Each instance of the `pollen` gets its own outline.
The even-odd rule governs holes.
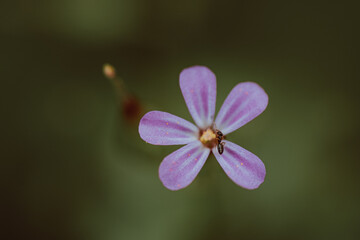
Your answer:
[[[216,145],[216,135],[214,131],[210,128],[206,129],[208,130],[202,131],[200,132],[200,136],[199,140],[201,141],[203,145],[207,147],[212,148]]]

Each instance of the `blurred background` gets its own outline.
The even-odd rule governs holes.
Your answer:
[[[0,176],[1,198],[1,239],[85,239],[89,240],[138,239],[172,240],[193,239],[355,239],[359,236],[360,206],[359,117],[359,15],[355,1],[230,1],[196,0],[169,1],[163,0],[79,0],[45,1],[18,0],[1,2],[0,7],[1,133],[2,142]],[[119,102],[113,83],[102,74],[103,63],[113,64],[129,92],[138,98],[138,113],[154,110],[166,111],[192,121],[180,92],[178,77],[181,70],[192,65],[207,65],[217,76],[217,111],[233,86],[242,81],[258,82],[269,95],[269,106],[262,115],[227,137],[259,156],[267,168],[267,177],[258,190],[250,191],[238,187],[227,177],[212,155],[196,179],[187,189],[174,192],[165,189],[158,177],[158,167],[163,158],[180,146],[152,146],[142,141],[137,132],[138,120],[127,120],[123,101]]]

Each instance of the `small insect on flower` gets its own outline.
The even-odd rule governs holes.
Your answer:
[[[186,145],[164,158],[159,168],[159,176],[164,186],[171,190],[178,190],[186,187],[195,179],[211,152],[230,179],[238,185],[248,189],[257,189],[264,180],[267,171],[262,161],[255,155],[241,147],[225,139],[226,135],[236,130],[256,117],[266,109],[268,102],[268,97],[264,90],[257,84],[252,82],[243,82],[235,86],[227,97],[215,119],[216,87],[216,77],[211,70],[203,66],[194,66],[183,70],[180,75],[180,87],[188,109],[196,125],[169,113],[158,111],[151,111],[144,115],[139,124],[139,133],[141,138],[148,143],[156,145]]]
[[[219,154],[222,154],[224,150],[224,147],[225,143],[220,141],[224,140],[223,139],[223,135],[221,131],[220,130],[216,130],[217,147]]]

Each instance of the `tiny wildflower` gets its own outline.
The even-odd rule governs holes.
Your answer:
[[[256,117],[266,109],[268,102],[268,97],[264,90],[257,84],[252,82],[243,82],[235,86],[227,97],[214,121],[216,97],[216,77],[211,70],[203,66],[194,66],[183,70],[180,75],[180,87],[188,109],[196,125],[169,113],[158,111],[151,111],[144,115],[139,124],[139,134],[144,141],[156,145],[186,145],[164,158],[159,168],[159,177],[165,187],[171,190],[178,190],[186,187],[195,179],[211,152],[212,152],[223,169],[230,179],[240,186],[247,189],[256,189],[264,180],[266,172],[263,162],[255,155],[241,147],[224,139],[226,135],[236,130]]]

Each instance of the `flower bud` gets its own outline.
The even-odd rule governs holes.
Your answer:
[[[104,64],[103,68],[103,72],[106,77],[110,79],[114,79],[116,77],[116,73],[115,69],[112,65],[108,64]]]

